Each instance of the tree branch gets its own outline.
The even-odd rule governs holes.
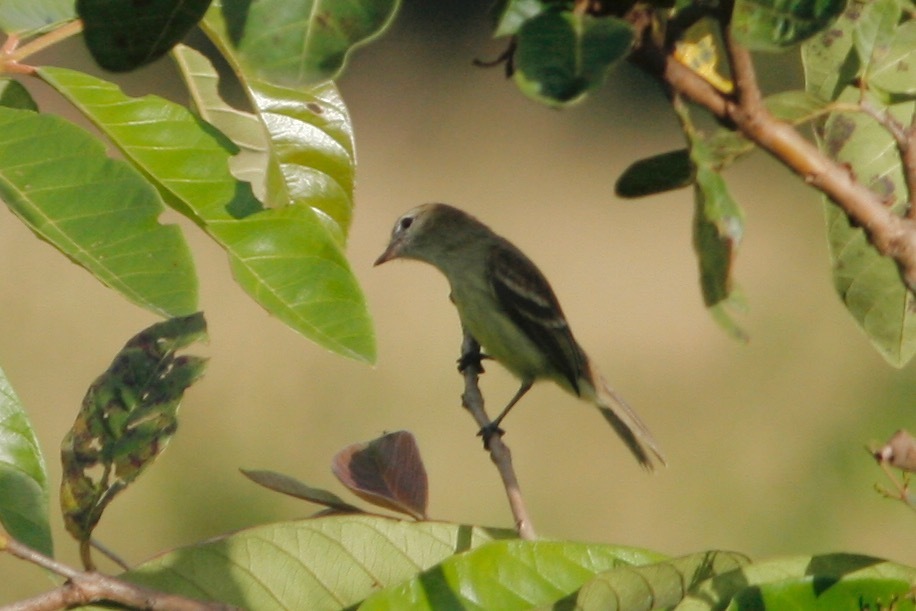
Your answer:
[[[149,610],[202,611],[211,611],[236,609],[229,605],[201,601],[148,589],[110,576],[95,572],[81,572],[44,555],[0,531],[0,550],[44,568],[67,579],[63,585],[46,593],[2,607],[0,611],[48,611],[105,602],[112,602],[129,608]]]
[[[489,440],[488,448],[491,460],[497,468],[502,479],[519,537],[526,540],[536,540],[536,535],[513,468],[510,449],[503,443],[500,434],[494,434]],[[465,332],[462,344],[460,366],[459,368],[465,381],[465,388],[462,398],[462,404],[471,413],[481,430],[492,422],[484,410],[484,401],[478,385],[478,379],[483,370],[480,364],[481,357],[479,344],[469,333]]]
[[[631,57],[636,64],[658,78],[668,90],[669,95],[679,95],[705,108],[724,125],[732,127],[798,175],[808,184],[822,192],[845,212],[852,221],[864,229],[870,241],[881,254],[892,258],[897,264],[903,280],[911,291],[916,291],[916,213],[911,204],[909,213],[905,218],[895,214],[882,198],[858,181],[846,166],[829,158],[790,124],[776,118],[769,112],[763,102],[750,52],[735,40],[729,31],[724,34],[736,91],[731,95],[724,95],[690,69],[680,64],[644,31],[639,45]],[[912,124],[907,131],[903,148],[898,140],[911,203],[916,189],[916,128]]]

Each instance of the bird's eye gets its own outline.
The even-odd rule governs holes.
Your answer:
[[[399,224],[400,230],[407,230],[412,224],[414,219],[411,217],[406,217],[401,219]]]

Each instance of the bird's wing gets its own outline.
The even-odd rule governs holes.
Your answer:
[[[500,305],[508,316],[524,333],[527,337],[545,353],[550,363],[570,384],[574,392],[580,393],[579,379],[583,374],[588,375],[585,354],[575,340],[554,293],[545,277],[525,255],[509,243],[500,243],[490,252],[490,282]]]

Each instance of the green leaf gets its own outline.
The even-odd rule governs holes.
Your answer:
[[[177,428],[177,411],[185,390],[202,376],[206,361],[200,357],[176,355],[178,351],[194,342],[206,339],[206,324],[201,313],[171,319],[153,325],[128,341],[107,370],[90,386],[76,420],[61,444],[63,475],[61,487],[61,505],[67,530],[80,542],[87,542],[107,505],[151,464],[165,448]]]
[[[660,193],[685,187],[693,183],[694,175],[694,170],[688,149],[680,149],[637,161],[630,165],[619,178],[615,186],[615,192],[622,197],[633,198]]]
[[[318,180],[295,186],[297,199],[291,200],[284,183],[267,185],[291,206],[265,210],[253,195],[250,184],[238,181],[229,171],[230,156],[237,150],[224,136],[183,107],[154,96],[130,99],[113,84],[84,74],[64,69],[45,67],[38,74],[65,95],[111,139],[142,171],[152,178],[169,203],[201,225],[227,252],[234,275],[242,288],[271,313],[304,336],[335,352],[364,361],[375,360],[374,339],[365,300],[340,247],[341,237],[334,230],[336,224],[306,205],[309,195],[323,202],[329,187]],[[327,161],[323,150],[334,146],[324,142],[308,147],[314,139],[332,138],[333,130],[303,129],[291,131],[286,151],[276,157],[290,156],[290,173],[297,176],[308,175],[309,167],[295,168],[295,162],[312,163],[320,168],[333,167],[339,157]],[[327,100],[321,97],[324,90],[297,94],[299,101],[289,101],[289,113],[311,112],[309,103],[332,118],[336,92],[332,89]]]
[[[657,609],[673,607],[701,583],[717,575],[740,568],[750,562],[747,557],[733,552],[709,551],[638,566],[621,566],[599,574],[587,582],[568,603],[575,603],[575,609],[610,611],[636,611],[642,609]]]
[[[35,111],[39,110],[36,103],[28,91],[19,81],[7,79],[0,79],[0,106]]]
[[[548,7],[546,0],[501,0],[491,10],[494,21],[494,37],[510,36],[516,34],[524,22],[536,16]]]
[[[377,590],[400,583],[460,552],[477,547],[493,539],[514,536],[513,532],[437,522],[406,522],[370,515],[339,515],[255,527],[220,538],[163,554],[123,575],[125,580],[159,590],[231,604],[246,609],[284,609],[335,610],[354,605]]]
[[[870,10],[871,3],[863,4],[854,1],[828,31],[822,33],[802,45],[802,57],[807,91],[829,101],[835,100],[846,87],[852,85],[861,65],[857,55],[854,51],[854,31],[861,12]]]
[[[344,67],[348,54],[355,48],[370,41],[386,29],[398,7],[398,0],[370,0],[359,2],[344,0],[260,0],[254,3],[247,0],[223,0],[221,4],[217,0],[205,19],[214,26],[221,20],[225,20],[228,36],[244,71],[250,78],[288,87],[306,87],[337,77]]]
[[[880,56],[875,58],[870,66],[868,78],[868,85],[871,90],[879,90],[887,97],[891,97],[895,101],[911,100],[916,98],[916,20],[911,20],[896,28],[892,41],[883,51]]]
[[[549,105],[562,106],[581,100],[589,91],[601,85],[610,67],[625,58],[631,47],[634,36],[631,25],[614,17],[597,17],[552,8],[524,22],[517,34],[517,45],[514,57],[514,79],[521,90],[529,97]]]
[[[76,17],[73,0],[3,0],[0,4],[0,29],[6,33],[27,36],[48,30],[64,22],[72,20]]]
[[[0,369],[0,524],[15,539],[48,556],[54,555],[49,520],[49,498],[46,467],[37,439],[24,409],[4,372]]]
[[[176,44],[200,21],[210,4],[210,0],[146,0],[142,2],[126,2],[122,0],[76,0],[76,9],[84,24],[83,34],[87,47],[98,64],[105,69],[117,72],[128,71],[152,62],[165,54]]]
[[[862,229],[851,225],[846,215],[831,203],[825,205],[828,238],[833,266],[834,286],[849,311],[875,347],[890,364],[900,368],[916,354],[916,306],[913,295],[904,285],[894,261],[880,255],[868,241]],[[833,158],[849,166],[857,179],[891,204],[894,211],[900,213],[905,209],[907,196],[900,158],[889,134],[871,118],[861,113],[834,115],[827,121],[821,147]],[[912,119],[915,104],[910,103],[893,106],[888,110],[896,119],[904,123]],[[859,95],[851,90],[841,100],[854,101]]]
[[[829,101],[813,93],[805,91],[784,91],[766,97],[764,101],[767,108],[776,118],[797,125],[810,121],[822,115],[830,105]]]
[[[801,42],[826,29],[845,9],[848,0],[736,0],[733,11],[731,27],[738,40],[753,50],[764,51],[777,51]]]
[[[282,175],[278,163],[273,163],[266,128],[256,115],[236,109],[225,102],[219,94],[219,76],[212,64],[203,54],[185,45],[179,44],[173,50],[172,54],[191,97],[195,112],[222,132],[239,148],[239,152],[229,160],[230,171],[237,179],[250,183],[256,196],[269,207],[276,207],[287,204],[285,200],[280,200],[278,195],[282,195],[283,189],[268,189],[268,171],[273,173],[280,179],[273,182],[282,183]]]
[[[528,541],[512,540],[492,542],[466,553],[456,555],[400,584],[381,591],[369,598],[358,608],[362,611],[381,609],[524,609],[556,602],[574,592],[596,574],[620,566],[649,563],[661,559],[658,555],[640,550],[609,545],[546,541]]]
[[[728,191],[724,180],[718,172],[699,164],[696,171],[695,196],[695,210],[693,230],[693,243],[699,259],[700,269],[700,282],[704,301],[718,323],[735,338],[746,341],[746,335],[730,314],[731,309],[744,310],[742,295],[733,287],[732,272],[736,250],[743,236],[744,218],[741,210]]]
[[[189,251],[178,227],[159,225],[156,219],[165,208],[155,189],[135,170],[125,162],[108,158],[102,144],[88,133],[58,117],[21,110],[0,107],[0,194],[11,209],[40,237],[134,303],[162,315],[187,314],[197,307],[197,283]]]
[[[853,30],[853,41],[860,63],[863,67],[867,79],[874,63],[880,62],[885,55],[894,37],[902,12],[900,4],[897,0],[875,0],[865,5],[855,20],[855,26]]]
[[[916,569],[866,556],[847,554],[827,554],[829,555],[794,557],[755,563],[716,576],[702,583],[677,607],[677,611],[695,611],[717,609],[876,609],[882,608],[913,609],[912,585],[916,577]]]
[[[720,130],[710,137],[694,127],[688,106],[675,104],[675,110],[690,146],[690,159],[695,168],[694,187],[695,212],[693,222],[693,244],[699,260],[701,290],[705,303],[714,319],[724,330],[737,339],[744,341],[748,338],[734,319],[733,313],[746,310],[743,295],[733,282],[732,271],[737,249],[743,236],[744,226],[743,212],[731,196],[720,172],[723,166],[745,151],[743,138],[733,138],[730,132]]]
[[[338,496],[326,490],[315,488],[286,475],[266,470],[246,470],[242,469],[241,472],[252,481],[270,490],[321,505],[338,512],[361,512],[361,509],[346,502]]]

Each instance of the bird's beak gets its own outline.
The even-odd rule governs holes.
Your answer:
[[[373,265],[377,266],[398,257],[399,253],[398,245],[395,241],[391,241],[385,250],[375,261]]]

